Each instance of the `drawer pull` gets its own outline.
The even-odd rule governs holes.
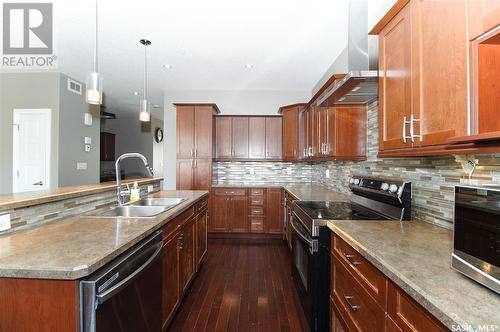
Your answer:
[[[351,301],[352,298],[353,300],[353,296],[343,295],[345,301],[351,309],[353,311],[355,311],[360,308],[360,306],[354,305]]]
[[[355,256],[354,255],[346,254],[348,253],[343,253],[348,262],[355,267],[358,265],[361,265],[361,262],[360,262],[353,260]]]

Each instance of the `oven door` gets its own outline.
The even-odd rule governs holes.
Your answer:
[[[292,274],[295,286],[299,296],[306,317],[309,322],[312,316],[313,297],[314,259],[314,243],[318,241],[312,238],[305,228],[294,214],[289,223],[292,233],[292,247],[293,263]]]

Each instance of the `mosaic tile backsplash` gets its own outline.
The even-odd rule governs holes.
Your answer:
[[[57,221],[67,217],[73,216],[103,207],[110,204],[116,204],[117,201],[115,189],[113,189],[99,193],[68,199],[50,203],[19,208],[10,210],[2,210],[0,214],[10,213],[11,217],[11,229],[1,232],[0,235],[10,233],[28,228],[33,226]],[[148,195],[147,184],[140,187],[142,197]],[[153,192],[160,191],[160,183],[153,183]]]
[[[349,193],[348,180],[352,175],[367,175],[381,177],[401,179],[412,182],[412,211],[413,219],[421,220],[448,228],[452,228],[453,224],[454,198],[454,187],[461,184],[466,185],[483,185],[487,184],[500,186],[500,154],[468,156],[463,155],[438,157],[400,158],[378,158],[378,103],[373,103],[368,109],[367,142],[367,160],[360,162],[334,161],[309,163],[215,163],[214,172],[218,177],[219,182],[234,183],[255,181],[263,183],[268,182],[313,182],[344,193]],[[467,160],[473,160],[478,164],[469,180],[471,167],[467,164]],[[292,169],[291,174],[287,175],[283,174],[283,170],[288,167]],[[249,174],[249,167],[254,170],[255,174]],[[329,170],[329,178],[326,177],[326,170]]]

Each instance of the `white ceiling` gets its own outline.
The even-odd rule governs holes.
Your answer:
[[[142,92],[143,47],[138,40],[145,37],[152,41],[149,51],[150,101],[161,106],[156,114],[162,115],[164,90],[251,90],[310,91],[347,44],[348,0],[257,0],[249,1],[227,0],[138,1],[100,0],[99,59],[109,109],[117,113],[129,111],[137,112],[139,97],[133,95],[134,91]],[[94,0],[56,0],[54,6],[56,46],[60,70],[69,75],[84,81],[86,72],[92,69],[94,9]],[[172,64],[172,69],[163,68],[163,64]],[[253,69],[246,69],[245,64],[253,64]]]

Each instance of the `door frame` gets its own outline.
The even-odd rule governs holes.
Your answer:
[[[12,132],[13,141],[12,148],[13,146],[12,157],[12,174],[13,178],[12,185],[12,190],[14,194],[19,190],[17,182],[18,159],[19,143],[19,116],[23,114],[41,114],[47,116],[48,128],[47,134],[45,138],[47,148],[45,153],[46,155],[46,168],[45,170],[46,188],[50,188],[51,182],[50,172],[51,168],[51,162],[50,158],[51,154],[51,145],[52,123],[52,115],[51,109],[45,108],[38,109],[13,109],[13,134]]]

